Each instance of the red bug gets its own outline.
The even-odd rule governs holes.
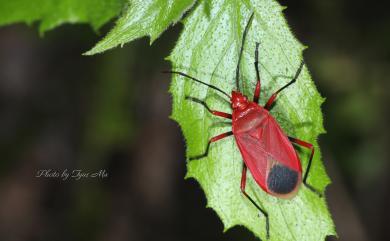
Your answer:
[[[218,141],[226,137],[233,135],[243,158],[243,165],[240,189],[243,194],[266,218],[266,228],[267,238],[269,238],[269,214],[255,202],[245,191],[246,183],[246,174],[248,168],[256,182],[263,190],[269,194],[277,197],[287,199],[292,198],[298,193],[301,182],[310,190],[321,196],[321,193],[307,183],[307,179],[310,169],[314,152],[314,148],[312,144],[306,142],[286,135],[273,116],[269,112],[278,94],[297,80],[304,65],[302,61],[292,80],[275,92],[268,100],[264,106],[260,106],[258,102],[260,95],[261,85],[258,64],[258,53],[259,43],[256,43],[255,56],[255,66],[257,81],[252,102],[248,98],[240,92],[239,83],[239,67],[246,36],[253,18],[253,12],[244,30],[236,72],[236,83],[237,91],[233,90],[230,96],[225,92],[217,87],[203,82],[182,72],[174,71],[166,71],[166,72],[180,75],[199,83],[207,86],[227,96],[230,100],[233,113],[230,114],[210,109],[204,101],[196,98],[187,96],[186,99],[203,105],[211,114],[232,120],[232,131],[220,134],[210,139],[207,145],[206,150],[203,154],[189,158],[190,160],[199,159],[207,156],[209,149],[211,143]],[[299,157],[292,144],[300,145],[311,150],[310,157],[304,174],[302,179],[302,169]]]

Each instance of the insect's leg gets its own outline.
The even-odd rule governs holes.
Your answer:
[[[222,112],[213,110],[211,110],[205,102],[199,99],[193,97],[187,96],[186,95],[185,99],[188,100],[198,103],[204,106],[205,107],[207,111],[216,116],[223,117],[228,119],[232,119],[232,115],[227,113]]]
[[[303,59],[293,79],[285,85],[278,90],[269,98],[264,107],[265,109],[269,110],[275,100],[275,99],[280,92],[292,84],[295,83],[304,65],[304,62]]]
[[[259,44],[260,43],[256,42],[255,57],[255,61],[254,63],[256,71],[257,81],[255,90],[254,95],[253,102],[258,103],[259,98],[261,89],[261,84],[259,71],[258,64],[258,52]]]
[[[306,170],[303,177],[303,183],[307,188],[321,197],[322,196],[321,192],[315,189],[314,187],[307,183],[307,180],[309,172],[311,167],[312,161],[314,154],[314,147],[313,145],[309,143],[292,137],[288,137],[291,142],[304,147],[310,149],[311,151],[310,157],[307,165]]]
[[[241,181],[241,185],[240,187],[241,191],[246,198],[248,198],[251,203],[265,216],[266,220],[266,234],[268,240],[269,238],[269,217],[268,213],[264,210],[248,195],[245,190],[246,186],[246,181],[247,167],[244,162],[243,165]]]
[[[189,158],[189,160],[193,160],[200,159],[207,156],[209,151],[210,145],[212,143],[222,139],[229,136],[233,135],[233,132],[231,131],[224,133],[218,135],[214,137],[209,140],[207,145],[206,150],[203,154],[195,156]]]

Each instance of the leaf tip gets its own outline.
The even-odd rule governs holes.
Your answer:
[[[119,44],[114,46],[110,45],[106,45],[105,43],[105,39],[103,39],[103,40],[97,43],[93,48],[82,54],[82,55],[87,56],[89,56],[97,54],[102,53],[119,45]],[[120,47],[123,47],[123,43],[122,44],[121,42]]]
[[[188,171],[184,177],[185,181],[186,180],[193,178],[194,178]]]
[[[320,98],[320,104],[322,104],[326,101],[326,97],[324,97],[320,96],[319,100]]]
[[[167,55],[164,59],[164,60],[172,62],[172,58],[170,54],[168,57]]]
[[[102,47],[104,48],[100,47],[102,46],[102,41],[105,41],[103,40],[99,42],[89,50],[82,54],[82,55],[87,56],[95,55],[95,54],[104,52],[105,51],[110,48],[106,48]]]
[[[39,37],[43,38],[44,37],[46,32],[54,28],[55,26],[56,28],[56,25],[52,26],[50,26],[46,23],[47,22],[42,20],[39,25],[38,30]]]
[[[97,53],[95,50],[95,48],[93,48],[81,54],[84,56],[91,56]]]
[[[150,34],[148,35],[146,35],[150,38],[149,45],[151,46],[155,41],[156,40],[158,39],[160,35]]]

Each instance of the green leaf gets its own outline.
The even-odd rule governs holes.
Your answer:
[[[54,28],[65,23],[89,23],[96,30],[108,21],[119,14],[123,4],[124,0],[41,0],[0,0],[0,25],[6,25],[21,22],[29,24],[39,20],[41,21],[39,29],[41,33]]]
[[[123,15],[118,21],[116,25],[105,38],[101,41],[92,49],[84,54],[91,55],[105,51],[119,45],[121,46],[135,39],[145,36],[150,36],[151,40],[151,43],[164,31],[172,24],[175,24],[182,16],[193,4],[195,0],[130,0],[129,5]]]
[[[175,70],[179,70],[199,79],[219,87],[228,93],[235,88],[235,70],[244,27],[253,11],[255,15],[247,37],[241,65],[241,80],[244,86],[243,93],[252,98],[256,81],[254,62],[255,42],[260,42],[260,62],[262,89],[260,104],[264,104],[271,94],[290,80],[297,70],[302,59],[302,53],[305,47],[297,41],[290,31],[282,13],[283,8],[275,0],[247,0],[243,1],[223,0],[207,1],[199,1],[184,22],[184,29],[176,46],[169,58]],[[207,158],[187,162],[187,178],[194,178],[199,182],[207,197],[207,206],[213,208],[222,220],[226,230],[236,225],[242,225],[264,240],[265,236],[265,219],[257,210],[240,192],[240,182],[242,166],[242,157],[232,136],[212,144]],[[297,196],[290,200],[284,200],[265,193],[253,180],[249,174],[247,189],[250,195],[269,213],[270,227],[270,240],[302,240],[315,241],[324,240],[327,235],[335,235],[334,225],[328,210],[325,199],[318,196],[302,186]],[[322,192],[330,182],[321,160],[321,155],[317,140],[318,135],[324,132],[320,107],[324,100],[318,92],[305,66],[296,83],[283,91],[278,97],[275,105],[271,112],[287,134],[314,144],[316,150],[308,182]],[[173,109],[172,118],[181,125],[187,144],[187,157],[204,153],[208,140],[215,135],[231,130],[231,125],[221,118],[213,116],[201,105],[184,99],[186,95],[205,100],[211,109],[232,113],[229,103],[217,92],[175,74],[170,90],[173,96]],[[300,148],[299,153],[304,171],[309,157],[309,151]]]

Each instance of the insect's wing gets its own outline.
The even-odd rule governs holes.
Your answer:
[[[267,191],[266,184],[267,161],[269,158],[268,154],[265,151],[264,147],[260,141],[257,138],[252,136],[248,132],[244,133],[240,133],[239,135],[235,135],[236,142],[239,149],[242,155],[243,160],[257,183],[264,191]]]
[[[251,173],[253,177],[262,189],[268,192],[268,188],[266,186],[266,181],[268,173],[271,167],[276,164],[281,164],[288,167],[293,170],[301,172],[301,166],[297,155],[292,145],[287,137],[274,119],[270,116],[261,125],[246,132],[235,135],[236,142],[242,155],[244,161]]]
[[[264,144],[264,148],[266,152],[270,154],[275,161],[291,169],[301,173],[302,172],[301,165],[299,158],[293,146],[288,138],[274,118],[270,115],[266,124],[263,128],[263,133],[261,137],[262,141]]]

